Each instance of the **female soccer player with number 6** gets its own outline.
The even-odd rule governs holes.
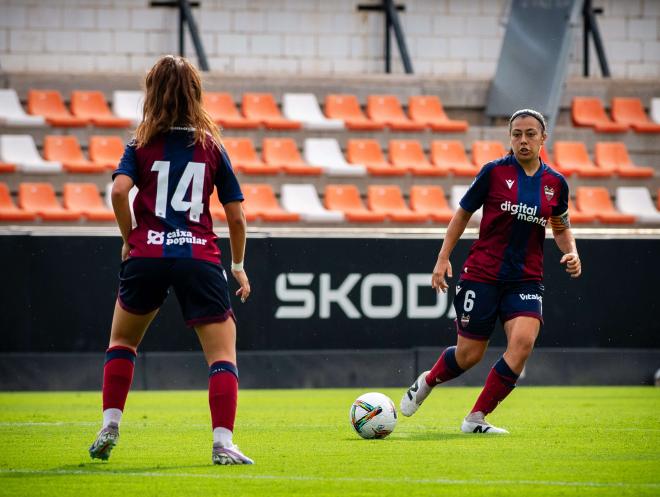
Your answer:
[[[241,204],[243,196],[226,152],[222,146],[218,129],[202,107],[202,87],[199,72],[183,57],[165,56],[158,60],[146,76],[143,118],[113,175],[112,203],[123,240],[119,292],[115,306],[103,375],[103,426],[89,450],[91,457],[106,460],[119,438],[119,427],[133,375],[137,349],[149,325],[173,286],[187,325],[195,328],[209,367],[209,401],[213,431],[212,461],[216,464],[253,464],[252,460],[243,454],[232,440],[237,401],[238,375],[236,364],[236,326],[230,301],[226,274],[221,264],[209,208],[209,200],[215,188],[226,213],[229,230],[233,275],[240,287],[236,293],[244,303],[250,293],[250,283],[243,267],[246,238],[246,223]],[[139,189],[133,204],[136,224],[133,229],[129,204],[129,192],[134,185]]]
[[[545,119],[538,111],[523,108],[512,115],[509,122],[511,153],[484,166],[466,193],[450,223],[433,271],[432,286],[438,291],[446,292],[448,288],[447,278],[453,277],[450,255],[473,213],[483,205],[483,214],[478,238],[472,246],[457,283],[454,304],[456,312],[457,344],[444,350],[431,370],[423,372],[402,397],[401,412],[406,416],[412,416],[435,387],[460,375],[480,361],[485,352],[497,318],[502,322],[507,339],[507,350],[491,369],[483,389],[474,406],[462,423],[461,430],[467,433],[508,433],[505,429],[492,426],[485,419],[513,389],[532,350],[542,322],[543,276],[543,248],[546,226],[549,222],[556,244],[564,254],[560,260],[572,278],[578,278],[581,273],[581,264],[569,222],[568,207],[569,192],[565,178],[540,161],[539,154],[547,135]]]

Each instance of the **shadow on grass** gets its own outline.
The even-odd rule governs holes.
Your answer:
[[[394,435],[384,440],[373,439],[373,443],[378,443],[390,441],[401,442],[426,441],[438,441],[447,440],[476,438],[478,437],[471,437],[468,435],[458,433],[436,432],[430,432],[419,432]],[[365,440],[357,437],[346,437],[344,440],[348,442],[358,442],[365,443]],[[371,440],[367,440],[368,443]]]
[[[115,474],[128,473],[138,474],[141,473],[167,472],[169,470],[199,469],[212,467],[212,464],[180,465],[181,464],[171,465],[159,465],[146,467],[142,466],[138,467],[119,467],[108,462],[100,461],[90,461],[84,463],[64,465],[58,467],[54,467],[50,469],[55,475],[57,471],[68,472],[83,472],[91,474],[102,474],[110,472]]]

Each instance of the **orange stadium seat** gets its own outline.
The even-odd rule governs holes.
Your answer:
[[[334,185],[332,184],[325,187],[324,204],[326,209],[336,211],[340,211],[344,213],[345,219],[351,222],[363,222],[368,223],[383,222],[387,216],[381,212],[373,212],[366,208],[361,199],[358,188],[352,184],[348,184]]]
[[[585,213],[579,210],[570,198],[568,202],[569,216],[571,224],[580,224],[591,223],[596,220],[596,216],[591,213]]]
[[[371,120],[383,124],[396,131],[421,131],[425,129],[426,125],[421,123],[415,122],[406,116],[398,99],[395,95],[369,95],[367,101],[367,114]]]
[[[550,160],[550,153],[548,148],[545,145],[541,147],[539,155],[543,163],[554,169],[556,169],[556,167],[554,163]]]
[[[210,197],[209,206],[209,210],[211,217],[215,220],[226,222],[227,220],[226,214],[223,206],[218,197],[217,188],[213,188],[215,189]],[[245,208],[244,204],[244,214],[247,221],[254,221],[258,218],[254,213],[248,212]]]
[[[605,187],[583,187],[577,187],[576,196],[576,203],[579,210],[584,213],[593,215],[601,222],[607,224],[631,224],[635,222],[635,216],[624,214],[617,211],[613,204],[608,191]]]
[[[602,169],[610,171],[617,174],[621,177],[634,178],[652,177],[654,174],[654,169],[650,167],[643,167],[635,165],[629,157],[625,143],[621,142],[596,142],[594,155],[596,164]]]
[[[409,97],[408,106],[408,111],[411,119],[416,122],[429,126],[433,131],[446,132],[463,132],[468,129],[468,125],[467,121],[461,120],[451,120],[446,114],[438,96],[413,96]]]
[[[423,150],[420,142],[416,140],[390,140],[389,145],[389,156],[390,162],[396,166],[408,169],[413,175],[420,176],[442,176],[446,175],[448,171],[431,163],[427,158]]]
[[[614,133],[626,132],[629,128],[628,125],[614,122],[608,116],[600,99],[596,97],[573,97],[571,113],[573,124],[580,127],[593,127],[597,132]]]
[[[444,223],[448,223],[453,216],[453,211],[449,206],[443,190],[441,186],[422,186],[419,185],[411,187],[410,194],[410,206],[413,211],[427,215],[434,221]]]
[[[218,124],[225,128],[251,129],[258,128],[260,124],[258,120],[248,119],[240,114],[234,102],[232,97],[229,93],[209,92],[203,93],[203,102],[205,110],[209,113],[212,119]]]
[[[558,171],[567,176],[576,173],[582,177],[612,177],[613,171],[600,168],[595,165],[590,159],[585,145],[581,142],[557,141],[554,145],[554,151],[555,163]]]
[[[16,165],[12,163],[2,162],[0,162],[0,173],[11,173],[16,171]]]
[[[58,127],[82,127],[86,126],[90,123],[89,119],[73,116],[66,107],[60,93],[54,90],[29,90],[28,95],[28,111],[30,114],[43,116],[50,125]]]
[[[297,213],[285,211],[278,202],[271,185],[267,184],[243,184],[242,189],[245,199],[243,206],[246,216],[253,216],[268,222],[296,222],[300,221],[300,215]]]
[[[72,91],[71,96],[71,111],[74,116],[91,121],[92,124],[99,127],[120,128],[125,128],[132,125],[132,121],[128,119],[124,119],[113,115],[108,105],[102,92],[98,91]]]
[[[418,212],[412,211],[406,204],[401,191],[399,187],[395,185],[368,185],[367,200],[368,207],[373,211],[384,214],[389,219],[396,222],[409,223],[423,223],[429,220],[429,215]]]
[[[474,177],[479,172],[479,168],[470,162],[467,158],[462,141],[457,140],[434,140],[431,144],[431,160],[434,165],[443,170],[449,171],[458,176],[465,176]]]
[[[71,211],[78,211],[82,213],[83,217],[91,221],[115,221],[114,212],[108,208],[102,199],[97,186],[93,183],[65,183],[63,186],[63,204],[65,208]]]
[[[102,173],[106,171],[106,168],[99,164],[88,160],[84,158],[78,139],[73,135],[47,135],[44,139],[44,145],[43,152],[45,160],[61,162],[65,170],[72,173]]]
[[[303,126],[300,122],[286,119],[282,115],[278,107],[272,94],[268,93],[244,93],[242,99],[242,109],[243,115],[252,120],[259,122],[267,128],[274,129],[299,129]]]
[[[323,170],[319,167],[313,166],[304,161],[293,138],[264,138],[262,145],[262,152],[264,160],[269,166],[279,168],[288,174],[299,175],[320,175]]]
[[[29,211],[35,212],[41,219],[48,221],[76,221],[81,219],[81,212],[63,208],[57,200],[53,186],[49,183],[22,183],[19,185],[18,200],[19,207]]]
[[[12,200],[9,189],[6,183],[0,183],[0,221],[27,221],[36,219],[36,213],[17,207]]]
[[[629,126],[636,132],[643,133],[660,133],[660,124],[652,122],[647,115],[639,98],[628,98],[614,97],[612,100],[612,106],[611,111],[613,120],[617,123]]]
[[[234,170],[238,172],[243,172],[247,166],[250,170],[250,174],[276,174],[280,172],[279,168],[271,167],[264,163],[258,154],[251,139],[246,137],[223,137],[222,142],[230,158]]]
[[[328,118],[343,120],[347,129],[356,131],[361,130],[381,130],[386,126],[382,123],[375,122],[368,118],[361,110],[360,105],[356,96],[349,94],[331,94],[325,96],[325,113]]]
[[[119,136],[103,135],[93,135],[89,137],[88,150],[90,160],[95,163],[110,170],[116,169],[124,153],[125,147],[123,139]]]
[[[400,176],[407,174],[407,168],[402,166],[397,166],[386,160],[381,149],[379,141],[375,139],[349,139],[347,142],[347,156],[348,162],[355,164],[361,164],[365,166],[369,174],[376,176]]]
[[[483,166],[488,163],[506,156],[507,152],[502,143],[498,141],[478,141],[473,141],[472,148],[472,163],[480,169]]]

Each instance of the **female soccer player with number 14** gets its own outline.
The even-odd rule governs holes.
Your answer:
[[[250,285],[243,266],[246,238],[246,223],[241,204],[243,196],[226,152],[221,145],[218,129],[202,106],[202,87],[199,72],[183,57],[165,56],[157,61],[146,77],[143,118],[113,175],[112,202],[123,240],[119,293],[114,310],[109,346],[106,352],[103,380],[103,426],[89,450],[91,457],[106,460],[118,440],[120,423],[133,376],[138,347],[149,325],[173,286],[187,325],[195,328],[209,367],[209,401],[213,431],[212,461],[216,464],[252,464],[252,460],[243,454],[232,440],[237,401],[238,375],[236,364],[236,327],[230,301],[226,274],[220,263],[220,255],[209,210],[209,201],[215,187],[226,214],[229,230],[233,275],[240,287],[236,293],[244,303],[250,293]],[[137,226],[132,228],[128,193],[135,184],[139,189],[133,205]]]
[[[479,173],[461,201],[460,206],[450,222],[432,274],[432,287],[445,293],[448,288],[447,278],[453,276],[450,255],[473,213],[483,205],[483,214],[478,239],[473,243],[457,283],[454,304],[456,312],[457,344],[444,350],[431,370],[423,372],[402,397],[401,414],[412,416],[435,387],[460,375],[480,361],[485,352],[497,318],[502,322],[507,339],[507,346],[503,355],[494,365],[474,406],[462,423],[461,430],[467,433],[508,433],[505,429],[493,426],[484,419],[513,389],[532,350],[542,322],[543,276],[543,246],[548,220],[557,245],[564,255],[559,259],[573,279],[581,275],[581,265],[574,237],[570,229],[568,210],[569,189],[564,178],[541,161],[538,155],[547,136],[545,119],[539,112],[523,108],[512,115],[509,122],[511,152],[505,157],[486,164]]]

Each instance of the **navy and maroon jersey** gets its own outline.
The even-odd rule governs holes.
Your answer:
[[[217,237],[213,231],[213,224],[209,209],[209,200],[216,186],[220,201],[224,204],[234,201],[243,201],[243,196],[226,151],[218,146],[209,135],[205,148],[193,142],[193,130],[188,128],[173,128],[168,132],[155,137],[147,146],[137,148],[133,142],[128,144],[118,167],[113,173],[113,180],[119,173],[131,177],[138,189],[133,205],[137,226],[131,231],[128,242],[131,248],[129,257],[176,258],[193,258],[218,263],[220,259],[220,252],[215,242]]]
[[[473,212],[483,205],[483,216],[481,221],[478,240],[473,243],[462,271],[461,278],[468,280],[491,283],[496,282],[539,281],[543,280],[543,249],[546,227],[549,222],[554,229],[561,230],[569,227],[568,214],[568,186],[563,176],[541,162],[541,168],[532,176],[528,176],[512,153],[484,166],[460,202],[461,207],[467,211]]]

